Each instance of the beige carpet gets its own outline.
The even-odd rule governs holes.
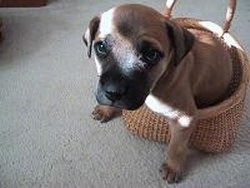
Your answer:
[[[50,2],[48,6],[41,8],[21,9],[0,9],[0,15],[3,19],[6,32],[5,40],[0,46],[0,188],[32,188],[41,187],[60,188],[64,187],[95,188],[145,188],[168,187],[167,183],[161,179],[158,170],[164,158],[164,145],[144,140],[130,135],[123,126],[123,122],[119,118],[106,124],[100,124],[91,119],[92,108],[96,104],[94,94],[96,79],[95,66],[93,60],[88,59],[81,37],[91,17],[114,5],[129,2],[143,3],[161,10],[166,1],[158,1],[142,0],[138,1],[112,0],[101,1],[81,0],[55,0]],[[218,155],[211,155],[199,153],[193,154],[188,163],[189,172],[182,183],[170,187],[234,187],[245,188],[250,187],[250,95],[248,93],[246,103],[246,112],[241,124],[237,141],[229,153]],[[191,0],[179,0],[173,15],[189,16],[211,20],[220,23],[224,19],[226,0],[221,1]],[[249,53],[250,47],[249,29],[250,25],[250,0],[240,0],[233,24],[232,31],[246,48]]]

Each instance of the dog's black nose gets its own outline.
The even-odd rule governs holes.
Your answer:
[[[123,100],[124,95],[125,96],[127,88],[127,80],[122,74],[120,71],[114,68],[106,72],[101,75],[100,82],[99,82],[101,90],[105,97],[112,102]]]
[[[118,100],[122,100],[121,99],[123,95],[123,93],[114,91],[105,91],[105,95],[110,101],[114,102]]]

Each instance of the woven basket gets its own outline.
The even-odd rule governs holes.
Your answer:
[[[206,32],[208,35],[212,35],[225,44],[225,49],[230,52],[233,63],[234,76],[227,95],[224,100],[217,104],[200,110],[201,116],[196,129],[193,133],[189,142],[190,146],[205,152],[215,153],[227,151],[231,147],[235,140],[241,117],[242,118],[244,102],[249,75],[249,63],[246,55],[243,49],[238,44],[233,46],[226,43],[225,40],[226,36],[223,38],[218,37],[219,33],[210,30],[199,24],[200,20],[188,18],[179,18],[178,21],[183,26],[188,29],[196,29],[202,32]],[[170,135],[168,132],[168,122],[166,118],[155,113],[143,105],[142,107],[134,111],[123,110],[123,117],[126,127],[131,133],[150,140],[165,142],[169,143]],[[227,36],[232,37],[228,33]]]

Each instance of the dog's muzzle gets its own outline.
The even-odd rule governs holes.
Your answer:
[[[116,69],[113,69],[102,74],[99,81],[96,94],[96,98],[98,102],[99,103],[103,105],[107,105],[116,107],[130,110],[134,110],[140,107],[144,102],[146,98],[149,93],[149,87],[147,86],[147,82],[144,75],[143,74],[137,73],[130,74],[129,76],[126,76]]]

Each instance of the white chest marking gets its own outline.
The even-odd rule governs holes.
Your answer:
[[[166,104],[165,104],[158,99],[154,96],[150,94],[146,99],[145,103],[151,110],[164,116],[171,119],[177,120],[179,124],[183,127],[188,127],[190,124],[192,120],[192,117],[190,117],[181,112],[174,109],[170,106]]]
[[[152,94],[148,95],[145,102],[148,107],[153,111],[157,113],[161,114],[169,118],[171,118],[176,119],[178,116],[178,114],[174,109],[167,105],[162,102],[158,99],[152,95],[150,95]]]
[[[190,124],[192,120],[192,118],[186,115],[181,115],[183,116],[179,117],[178,121],[179,123],[182,127],[188,127]]]

